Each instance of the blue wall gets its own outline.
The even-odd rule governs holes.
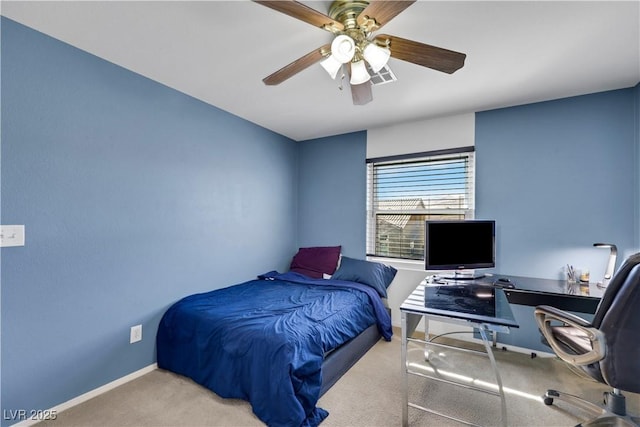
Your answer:
[[[155,362],[155,334],[160,317],[169,304],[183,296],[247,280],[264,271],[286,268],[296,249],[297,199],[297,145],[291,140],[8,20],[2,17],[2,117],[1,224],[26,224],[26,246],[1,249],[2,409],[47,409]],[[129,327],[143,324],[143,342],[129,345]],[[2,425],[14,423],[3,419]]]
[[[360,132],[294,144],[291,140],[2,18],[2,118],[1,223],[26,225],[26,247],[1,249],[2,409],[46,409],[150,364],[156,359],[153,338],[160,317],[168,305],[184,295],[229,285],[274,268],[284,270],[298,246],[342,244],[345,256],[364,257],[365,249],[366,132]],[[502,272],[555,278],[566,261],[603,272],[607,252],[591,248],[591,243],[601,240],[616,242],[624,253],[638,249],[640,241],[640,118],[640,88],[630,89],[481,113],[476,116],[477,184],[477,216],[498,219],[498,264]],[[143,323],[143,342],[128,345],[129,326]]]
[[[497,219],[497,269],[500,273],[557,279],[563,277],[563,266],[568,263],[591,272],[593,282],[604,275],[608,251],[591,247],[594,242],[610,242],[616,244],[621,255],[617,263],[640,248],[638,228],[638,197],[640,193],[638,175],[637,87],[479,113],[476,117],[476,146],[477,156],[476,191],[476,217]]]
[[[299,143],[299,196],[298,233],[300,246],[327,245],[343,245],[342,253],[347,256],[364,259],[366,252],[366,131],[312,140]]]

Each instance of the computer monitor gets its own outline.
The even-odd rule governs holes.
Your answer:
[[[434,221],[428,220],[425,225],[425,270],[455,270],[455,279],[468,278],[478,278],[484,275],[478,275],[464,270],[471,270],[495,267],[495,220],[480,220]]]

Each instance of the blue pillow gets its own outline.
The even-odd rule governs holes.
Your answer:
[[[343,256],[338,270],[332,275],[331,279],[358,282],[370,286],[376,290],[381,297],[386,298],[387,294],[386,290],[394,278],[397,272],[395,268],[381,263],[355,259]]]

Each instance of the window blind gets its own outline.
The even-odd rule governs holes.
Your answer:
[[[426,220],[472,218],[474,210],[474,193],[475,161],[473,147],[453,151],[380,159],[368,160],[367,169],[367,255],[374,256],[419,260],[424,259],[424,224]]]

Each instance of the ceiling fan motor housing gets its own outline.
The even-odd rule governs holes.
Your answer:
[[[349,29],[357,27],[357,16],[369,5],[369,1],[361,0],[336,0],[330,6],[328,15],[332,18],[342,23],[346,29]]]
[[[364,0],[336,0],[331,5],[329,11],[329,16],[333,19],[340,22],[344,25],[344,31],[341,32],[347,35],[353,39],[358,44],[365,40],[369,32],[359,26],[357,22],[357,19],[360,14],[369,4],[369,2]]]

